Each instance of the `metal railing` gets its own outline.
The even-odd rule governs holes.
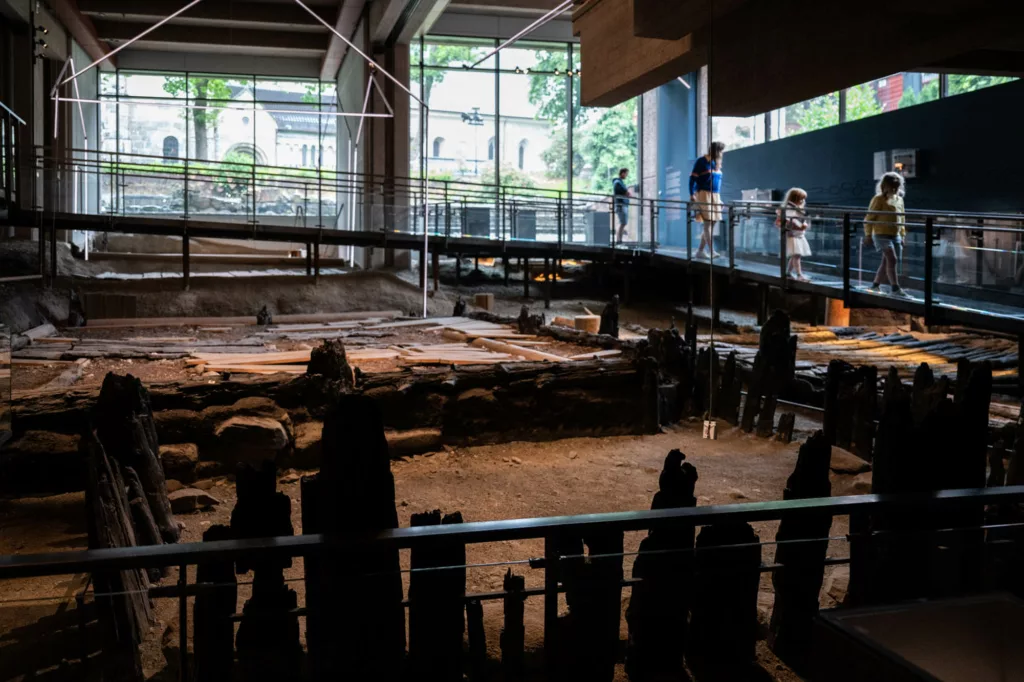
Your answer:
[[[801,258],[800,269],[813,280],[805,283],[793,278],[790,248],[777,203],[733,202],[711,207],[688,201],[644,198],[618,199],[608,195],[539,188],[487,185],[447,179],[430,179],[425,195],[422,180],[412,177],[387,177],[321,169],[314,170],[158,157],[117,152],[74,150],[75,159],[39,157],[36,167],[48,181],[84,187],[77,195],[88,202],[60,212],[124,217],[135,216],[250,226],[251,235],[239,230],[239,238],[267,239],[266,228],[302,226],[315,235],[299,235],[292,241],[312,243],[327,231],[415,235],[471,240],[475,253],[493,246],[494,255],[502,255],[509,244],[526,243],[549,248],[554,259],[567,247],[584,246],[610,250],[595,257],[660,255],[688,262],[703,258],[719,271],[771,279],[773,284],[827,294],[851,304],[911,309],[933,324],[955,311],[997,320],[1001,327],[1015,326],[1024,316],[1024,215],[907,210],[898,268],[899,281],[910,297],[898,300],[883,290],[870,290],[883,256],[863,239],[867,210],[863,207],[809,205],[804,209],[810,254]],[[128,232],[123,225],[93,224],[82,229]],[[705,213],[716,214],[715,230],[706,231],[699,218]],[[457,254],[460,243],[453,242],[444,250]],[[703,236],[714,248],[699,249]]]
[[[149,597],[172,598],[179,601],[182,680],[188,677],[188,599],[218,586],[189,583],[187,567],[205,563],[316,557],[342,547],[348,557],[379,550],[422,550],[522,540],[543,540],[543,556],[514,559],[444,568],[529,568],[544,571],[543,586],[518,593],[525,597],[544,598],[544,655],[551,658],[558,648],[559,595],[566,587],[559,579],[561,564],[585,556],[565,555],[559,550],[566,538],[607,537],[632,532],[691,528],[719,524],[799,521],[849,516],[849,534],[796,540],[775,539],[758,541],[761,548],[796,542],[847,542],[850,552],[825,558],[826,565],[852,563],[851,585],[862,578],[857,554],[875,542],[908,533],[927,542],[947,543],[951,534],[983,553],[986,531],[998,533],[987,539],[1005,546],[1015,535],[1006,536],[1007,528],[1024,527],[1023,523],[985,522],[974,512],[986,506],[994,510],[1024,502],[1024,486],[981,489],[949,490],[926,494],[898,495],[867,495],[602,514],[495,521],[396,529],[368,537],[336,537],[308,535],[115,549],[73,551],[0,557],[0,581],[130,569],[179,567],[177,582],[149,588]],[[919,519],[941,519],[904,530],[872,530],[871,518],[906,518],[908,513]],[[944,527],[956,509],[966,509],[969,526],[951,528]],[[504,598],[505,591],[464,595],[466,601]],[[761,572],[784,571],[786,566],[762,560]],[[690,553],[728,549],[736,544],[674,551]],[[308,604],[281,617],[303,617],[316,604]],[[938,553],[921,552],[919,561],[941,560]],[[348,568],[347,578],[358,583],[358,569]],[[640,552],[625,551],[608,557],[634,557]],[[927,565],[913,567],[921,576],[928,573]],[[622,585],[629,588],[640,581],[626,578]],[[428,569],[412,569],[400,571],[409,574]],[[243,620],[245,615],[235,613],[233,620]]]

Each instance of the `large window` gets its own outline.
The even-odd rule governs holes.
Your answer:
[[[638,99],[609,109],[581,107],[579,84],[581,57],[578,45],[522,41],[473,68],[465,68],[495,48],[497,41],[428,37],[411,46],[413,92],[423,95],[430,108],[426,146],[430,177],[500,185],[506,188],[611,193],[613,177],[621,167],[629,168],[634,182],[638,175]],[[419,176],[423,164],[419,112],[415,106],[411,116],[410,175]]]
[[[195,214],[300,219],[333,219],[337,210],[334,171],[336,166],[337,96],[335,84],[311,80],[286,80],[213,74],[136,72],[102,73],[100,87],[101,151],[110,152],[103,160],[123,172],[120,182],[106,182],[100,206],[103,212]]]
[[[728,149],[735,149],[825,128],[936,100],[941,97],[962,94],[1018,80],[1012,77],[968,75],[945,75],[917,72],[902,72],[846,89],[841,93],[832,93],[788,106],[760,115],[747,118],[712,117],[712,137],[726,143]]]

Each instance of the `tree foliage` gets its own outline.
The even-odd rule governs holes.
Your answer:
[[[953,95],[971,92],[993,86],[1011,82],[1018,79],[1013,77],[999,76],[967,75],[954,75],[948,75],[948,94]]]
[[[212,130],[216,127],[221,111],[226,105],[231,96],[230,88],[224,79],[192,76],[188,78],[182,77],[167,77],[163,84],[163,90],[174,97],[187,96],[193,104],[214,108],[202,109],[182,110],[186,112],[191,111],[192,123],[195,131],[196,153],[197,158],[208,158],[208,141]]]
[[[863,84],[850,88],[846,92],[846,120],[850,121],[862,119],[882,113],[883,107],[877,98],[874,90],[870,84]]]
[[[636,176],[638,137],[636,116],[637,110],[637,99],[631,99],[618,106],[604,110],[597,119],[586,127],[582,140],[582,155],[585,169],[591,173],[590,184],[592,191],[604,193],[611,193],[612,183],[620,168],[627,168]]]

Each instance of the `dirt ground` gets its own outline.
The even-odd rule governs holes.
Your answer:
[[[704,505],[780,499],[786,480],[795,463],[798,444],[784,445],[728,429],[715,441],[703,441],[696,423],[690,422],[655,436],[570,439],[544,443],[518,443],[447,450],[392,463],[400,525],[408,526],[411,513],[438,508],[448,512],[459,510],[467,521],[476,521],[649,509],[663,460],[669,450],[679,447],[698,470],[697,503]],[[25,672],[79,659],[82,648],[73,596],[84,586],[84,576],[12,581],[0,587],[0,682],[20,679]],[[61,496],[0,501],[0,554],[47,552],[84,547],[86,542],[81,493]],[[467,593],[501,591],[506,562],[519,562],[543,555],[542,541],[515,541],[467,547],[468,564],[500,564],[469,569],[467,576]],[[143,648],[147,675],[156,680],[177,680],[177,602],[169,598],[157,600],[158,621]],[[196,542],[211,524],[227,523],[236,498],[234,485],[224,477],[214,480],[209,492],[223,502],[212,510],[179,516],[184,525],[183,541]],[[498,661],[502,610],[501,601],[485,601],[484,610],[489,656]],[[540,650],[543,636],[542,599],[530,598],[526,606],[527,650]],[[779,664],[761,641],[758,658],[772,679],[786,682],[799,679]],[[302,532],[298,481],[278,486],[292,498],[294,532]],[[759,602],[760,619],[766,624],[772,601],[770,575],[763,574]],[[528,588],[543,586],[543,572],[518,563],[511,568],[526,578]],[[628,578],[641,533],[626,535],[625,571]],[[301,559],[285,574],[304,603]],[[763,541],[773,538],[776,524],[762,523],[756,529]],[[836,541],[830,547],[830,556],[845,556],[845,543]],[[845,518],[833,524],[832,536],[844,534]],[[772,562],[773,546],[765,545],[763,562]],[[835,482],[835,495],[848,492],[846,483]],[[815,428],[815,423],[800,418],[798,429]],[[244,584],[239,590],[239,611],[248,593]],[[177,579],[173,568],[162,584],[171,584]],[[408,569],[409,555],[403,552],[402,569]],[[823,606],[835,604],[823,591]],[[620,662],[616,680],[626,679]],[[623,591],[623,609],[628,603],[629,589]],[[293,472],[282,472],[285,481],[295,477]],[[625,642],[626,625],[623,617],[621,637]],[[408,588],[408,572],[402,577]]]

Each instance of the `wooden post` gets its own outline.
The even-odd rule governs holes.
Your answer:
[[[773,651],[796,671],[801,673],[807,670],[812,642],[812,627],[819,608],[818,599],[824,576],[824,567],[832,518],[828,513],[794,519],[788,518],[781,521],[776,537],[777,545],[774,561],[782,567],[772,575],[776,595],[772,614],[768,641]],[[795,468],[788,480],[783,495],[784,500],[826,497],[831,495],[830,472],[831,446],[819,430],[801,446]]]
[[[419,287],[421,290],[426,287],[428,274],[427,273],[426,252],[420,249],[419,254]]]
[[[351,551],[340,545],[331,545],[318,565],[305,564],[307,586],[312,580],[318,584],[318,602],[307,607],[320,611],[316,617],[323,626],[319,633],[307,631],[307,639],[315,638],[314,648],[320,652],[321,679],[395,679],[405,651],[405,618],[398,550],[386,549]],[[341,394],[326,410],[322,440],[323,459],[318,479],[322,489],[318,511],[324,532],[330,534],[369,534],[399,527],[394,501],[394,483],[380,409],[373,399],[361,395]],[[345,618],[336,618],[337,613],[350,614]]]
[[[759,538],[748,523],[723,523],[704,527],[697,538],[690,626],[686,641],[686,661],[699,680],[746,680],[756,659],[755,649],[757,636],[757,597],[760,578],[761,551]]]
[[[307,277],[312,277],[313,273],[312,268],[312,259],[313,255],[312,250],[313,249],[312,244],[307,242],[306,247],[306,273]]]
[[[245,680],[293,679],[300,675],[302,650],[300,642],[298,621],[293,612],[297,607],[297,595],[284,581],[283,571],[293,563],[290,558],[279,559],[236,560],[236,570],[239,575],[253,570],[252,595],[243,608],[243,619],[239,625],[236,640],[240,679]],[[273,462],[266,459],[258,469],[250,464],[240,464],[236,474],[238,501],[231,515],[231,532],[236,539],[290,536],[294,533],[291,521],[291,499],[284,493],[276,490],[277,470]]]
[[[509,259],[506,255],[502,257],[503,269],[503,280],[504,286],[509,287],[510,269],[510,264]]]
[[[178,540],[180,531],[171,511],[162,464],[159,459],[159,448],[148,393],[139,380],[131,375],[121,377],[110,372],[104,380],[93,414],[97,437],[106,453],[122,467],[131,467],[137,475],[149,504],[153,518],[164,542],[172,543]]]
[[[566,600],[569,607],[568,630],[570,640],[566,658],[563,679],[593,680],[599,682],[611,682],[614,678],[620,627],[623,568],[623,532],[598,533],[583,539],[589,554],[587,561],[575,557],[571,562],[571,568],[566,577]]]
[[[432,254],[432,263],[433,285],[433,289],[435,292],[439,290],[440,266],[439,261],[440,256],[439,252],[435,251]]]
[[[530,276],[529,259],[526,258],[521,259],[522,265],[521,269],[523,274],[523,297],[527,299],[530,298]]]
[[[525,578],[513,574],[511,569],[508,569],[503,582],[503,588],[506,594],[503,600],[504,606],[504,618],[503,627],[500,638],[500,646],[502,654],[502,665],[507,677],[515,679],[522,675],[525,644],[524,608],[525,596]]]
[[[139,646],[153,622],[152,608],[148,595],[150,584],[145,570],[130,570],[94,572],[92,576],[94,589],[97,595],[96,604],[103,648],[103,678],[118,682],[140,682],[144,680]],[[90,549],[129,548],[136,544],[124,483],[117,460],[108,456],[95,431],[86,435],[88,452],[86,498],[86,517]]]
[[[719,391],[715,401],[716,415],[728,423],[735,426],[739,424],[739,410],[742,391],[742,380],[737,371],[737,356],[736,351],[731,351],[728,355],[722,371]]]
[[[481,601],[476,598],[466,603],[466,618],[467,622],[471,680],[483,680],[486,672],[487,658],[487,652],[483,609]]]
[[[233,561],[215,561],[198,564],[196,571],[196,584],[198,589],[193,608],[194,635],[193,640],[193,682],[221,682],[232,678],[234,661],[234,625],[231,620],[237,606],[237,587]],[[203,542],[211,542],[234,539],[230,527],[223,525],[214,525],[203,533]]]
[[[695,531],[693,526],[682,525],[671,529],[653,530],[641,541],[638,555],[633,566],[633,578],[643,580],[634,586],[626,613],[629,632],[626,660],[626,671],[631,680],[674,679],[682,672],[693,569],[693,553]],[[673,449],[666,457],[659,480],[659,491],[654,495],[651,510],[690,507],[697,506],[694,490],[697,479],[696,469],[685,461],[685,454]]]
[[[465,586],[465,545],[455,544],[413,548],[411,556],[411,570],[409,593],[409,653],[410,663],[417,677],[442,682],[462,682],[462,645],[465,629],[464,608]],[[415,527],[462,523],[462,515],[458,512],[442,517],[440,509],[429,512],[412,515],[411,525]],[[425,570],[446,566],[456,566],[450,570]]]

